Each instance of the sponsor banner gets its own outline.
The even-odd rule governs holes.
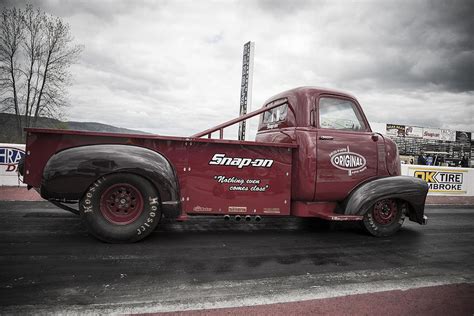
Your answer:
[[[0,143],[0,186],[13,186],[24,185],[19,180],[17,175],[18,163],[25,154],[25,144],[10,144]]]
[[[401,137],[405,137],[405,125],[393,124],[386,124],[386,135],[388,136]]]
[[[441,138],[441,131],[440,129],[430,128],[423,128],[423,137],[424,139],[433,140],[440,140]]]
[[[408,167],[408,175],[419,178],[427,182],[429,186],[429,192],[432,193],[456,194],[465,195],[467,192],[467,179],[468,169],[444,168],[423,167],[417,166],[417,167]]]
[[[440,132],[440,139],[443,141],[456,141],[456,131],[445,129],[441,129]]]
[[[471,132],[456,131],[456,141],[466,143],[470,142],[471,138]]]
[[[419,127],[411,126],[406,126],[405,129],[405,136],[407,137],[418,138],[422,138],[423,136],[423,128]]]

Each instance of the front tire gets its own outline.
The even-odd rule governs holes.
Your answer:
[[[377,237],[386,237],[395,234],[401,227],[405,218],[405,205],[394,199],[384,199],[376,202],[365,215],[363,221],[363,226],[368,233]]]
[[[97,238],[105,242],[112,243],[129,243],[138,241],[149,235],[156,227],[161,217],[161,211],[158,193],[151,183],[142,177],[133,174],[119,173],[103,176],[91,185],[80,202],[79,209],[82,220],[90,233]]]

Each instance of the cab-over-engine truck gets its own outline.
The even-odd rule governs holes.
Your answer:
[[[259,220],[265,216],[313,217],[336,221],[360,221],[367,231],[374,236],[389,236],[398,231],[406,217],[420,224],[425,224],[424,206],[428,188],[426,183],[419,178],[400,176],[400,162],[396,145],[392,140],[373,132],[355,97],[338,91],[311,87],[303,87],[286,91],[271,98],[258,110],[189,137],[169,137],[154,135],[135,135],[31,128],[27,128],[26,156],[19,168],[25,183],[39,191],[43,198],[63,208],[80,215],[89,232],[102,241],[115,243],[135,242],[144,238],[154,230],[162,217],[184,220],[193,215],[219,215],[227,219]],[[223,139],[224,128],[259,114],[259,125],[255,141],[240,141]],[[213,133],[219,133],[219,139],[212,138]],[[71,203],[78,203],[78,209],[70,206]]]

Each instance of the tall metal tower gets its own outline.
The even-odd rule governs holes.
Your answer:
[[[243,54],[242,75],[241,85],[240,104],[240,116],[247,114],[247,109],[251,108],[252,96],[253,67],[255,43],[250,41],[244,44]],[[239,123],[238,140],[245,140],[246,128],[246,120]]]

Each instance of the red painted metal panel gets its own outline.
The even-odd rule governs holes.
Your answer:
[[[337,221],[355,221],[362,220],[364,216],[354,215],[348,215],[335,213],[334,210],[336,209],[337,203],[333,202],[304,202],[296,201],[292,203],[292,210],[291,215],[299,217],[316,217],[328,220]]]
[[[194,214],[199,213],[217,214],[236,213],[259,215],[289,215],[291,184],[291,166],[292,144],[279,144],[275,146],[252,142],[233,142],[196,139],[176,138],[141,137],[136,135],[123,135],[94,133],[72,132],[62,133],[57,131],[41,130],[30,130],[26,149],[30,154],[25,167],[25,182],[35,187],[40,187],[44,167],[51,156],[57,152],[68,148],[87,145],[104,144],[123,144],[143,147],[151,149],[164,155],[171,163],[175,169],[180,187],[184,210]],[[216,153],[225,155],[226,161],[235,165],[209,164]],[[234,184],[235,188],[230,188],[231,184],[228,179],[233,177],[245,181],[243,185]],[[270,166],[257,166],[261,163],[271,164]],[[230,161],[231,158],[241,158],[240,162],[236,159]],[[242,211],[245,206],[246,212]]]
[[[188,214],[229,214],[252,215],[289,215],[290,211],[291,191],[291,177],[292,153],[290,148],[255,146],[250,147],[246,146],[218,145],[211,143],[193,143],[188,145],[189,163],[186,179],[186,185],[182,186],[182,194],[185,199],[184,208]]]
[[[372,141],[372,132],[353,132],[334,130],[329,130],[319,129],[317,135],[317,176],[316,183],[315,200],[326,201],[338,201],[342,200],[359,184],[369,179],[377,176],[377,149],[376,142]],[[334,157],[337,155],[344,157],[355,155],[361,156],[365,161],[361,167],[357,170],[343,169],[334,165]],[[331,139],[323,139],[326,137],[331,137]]]

